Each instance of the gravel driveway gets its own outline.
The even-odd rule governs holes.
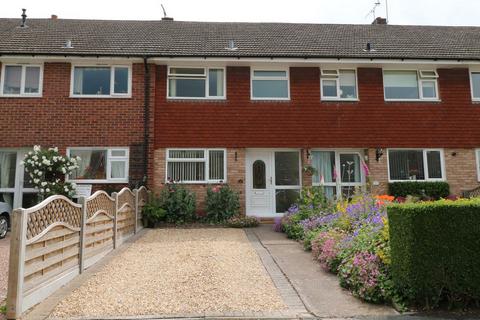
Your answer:
[[[115,258],[57,305],[50,317],[55,318],[150,315],[234,312],[269,312],[285,310],[286,307],[242,229],[164,229],[150,230],[127,249]]]
[[[3,302],[6,298],[7,293],[8,273],[9,252],[10,246],[10,233],[8,233],[5,239],[0,239],[0,306],[3,305]]]

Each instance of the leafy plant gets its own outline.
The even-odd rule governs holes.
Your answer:
[[[226,221],[232,217],[238,215],[240,207],[239,196],[238,192],[234,191],[228,185],[224,184],[222,185],[218,185],[214,187],[207,190],[206,201],[206,219],[210,222],[217,223],[221,223]]]
[[[69,197],[75,196],[76,184],[66,181],[65,180],[65,176],[73,173],[73,171],[79,167],[77,162],[81,160],[79,157],[69,157],[61,155],[56,147],[54,148],[43,149],[39,146],[34,146],[33,151],[28,152],[23,161],[23,163],[25,170],[29,177],[29,183],[31,183],[38,192],[40,200],[51,195],[63,195]]]
[[[447,198],[450,194],[450,190],[448,182],[439,181],[435,182],[411,181],[406,181],[404,182],[397,182],[389,183],[389,193],[396,198],[399,197],[406,198],[407,196],[411,196],[418,197],[424,200],[430,200],[432,199],[437,200],[441,198]]]
[[[151,228],[155,227],[158,223],[166,219],[167,212],[162,206],[160,199],[155,197],[152,194],[149,200],[144,206],[142,215],[144,221],[144,225]]]
[[[159,198],[160,205],[166,212],[166,222],[171,223],[183,223],[195,221],[196,215],[195,217],[196,203],[195,194],[187,190],[183,186],[169,182],[162,191]]]
[[[259,224],[259,219],[255,217],[251,216],[232,216],[234,217],[229,218],[226,223],[228,227],[237,228],[244,228],[257,227]]]

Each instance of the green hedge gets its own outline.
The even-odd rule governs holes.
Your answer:
[[[444,200],[411,204],[395,205],[388,207],[388,213],[390,233],[391,257],[392,263],[391,267],[393,280],[399,292],[409,298],[410,302],[430,307],[434,307],[442,300],[465,303],[480,300],[480,199],[470,200],[448,201]]]
[[[418,196],[427,196],[436,199],[444,198],[450,195],[449,183],[440,181],[438,182],[431,182],[409,181],[405,182],[395,182],[389,184],[389,194],[396,197],[405,197],[409,195]]]

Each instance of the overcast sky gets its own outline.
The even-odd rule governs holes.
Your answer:
[[[0,17],[20,17],[22,8],[27,8],[27,16],[34,18],[46,18],[55,13],[61,18],[158,20],[163,16],[161,4],[165,6],[168,15],[178,20],[211,21],[291,22],[322,23],[370,23],[373,19],[373,15],[369,13],[377,0],[242,0],[130,0],[83,0],[79,1],[61,0],[2,0],[0,7]],[[480,0],[388,0],[389,22],[393,24],[452,25],[480,25]],[[381,4],[376,10],[376,16],[386,16],[385,0],[380,0]]]

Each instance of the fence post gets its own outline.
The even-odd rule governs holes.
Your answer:
[[[78,198],[78,203],[82,205],[81,212],[81,218],[80,239],[79,261],[79,272],[82,273],[84,269],[84,256],[86,244],[85,242],[86,240],[86,231],[87,209],[87,202],[85,197],[83,196],[82,196]]]
[[[116,249],[117,247],[117,225],[118,207],[118,194],[119,193],[115,192],[111,194],[113,195],[112,196],[115,200],[114,220],[113,235],[113,249]]]
[[[135,209],[134,207],[135,213],[135,225],[134,234],[136,234],[138,229],[138,212],[139,207],[138,205],[139,199],[138,194],[139,196],[139,191],[138,189],[134,189],[133,191],[134,195],[134,203]]]
[[[21,315],[23,310],[22,306],[23,302],[23,287],[24,275],[25,259],[27,228],[27,219],[28,215],[26,214],[24,209],[15,209],[12,215],[10,251],[9,266],[9,275],[7,299],[7,319],[15,319]]]

